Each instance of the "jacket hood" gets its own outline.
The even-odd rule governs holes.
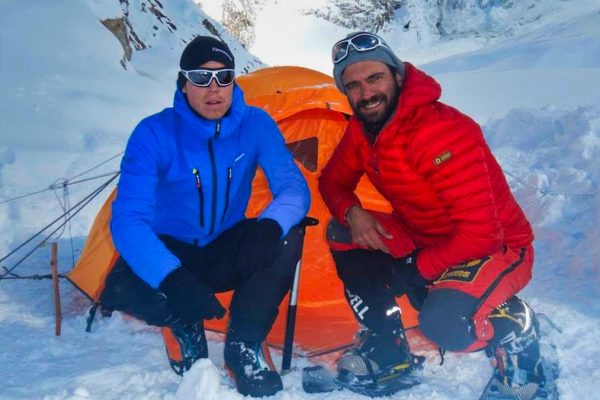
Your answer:
[[[215,126],[218,120],[209,120],[196,113],[190,106],[185,95],[180,89],[176,89],[173,102],[173,105],[176,115],[183,120],[185,124],[189,126],[194,132],[198,132],[202,137],[213,137],[215,130]],[[244,114],[247,108],[244,98],[243,92],[236,82],[234,85],[232,103],[227,113],[220,119],[221,125],[220,136],[224,137],[229,135],[237,129],[241,122]]]
[[[405,76],[399,99],[399,108],[406,107],[415,107],[434,102],[438,100],[441,96],[441,87],[437,81],[433,78],[409,63],[405,62]]]

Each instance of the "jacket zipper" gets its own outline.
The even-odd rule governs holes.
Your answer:
[[[228,209],[230,193],[230,189],[232,180],[232,168],[228,166],[227,173],[227,182],[226,193],[224,210],[222,215],[221,222],[223,222]]]
[[[199,222],[201,227],[204,227],[204,199],[201,182],[200,176],[199,172],[197,168],[192,168],[192,174],[194,175],[196,182],[196,186],[199,196],[199,207],[200,205]]]
[[[216,216],[217,196],[218,189],[216,161],[215,158],[213,141],[218,139],[220,135],[221,123],[217,120],[216,125],[214,138],[208,139],[208,145],[210,158],[212,169],[213,188],[212,197],[211,218],[210,235],[214,232]]]

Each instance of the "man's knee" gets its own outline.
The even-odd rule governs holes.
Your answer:
[[[273,272],[279,275],[287,276],[294,273],[296,266],[302,255],[304,236],[304,228],[299,226],[295,226],[290,229],[287,235],[278,241],[280,242],[273,244],[279,248],[278,254],[275,259],[273,267],[272,266]]]
[[[283,249],[289,248],[289,252],[297,254],[301,252],[302,250],[305,233],[305,228],[299,225],[297,225],[292,227],[289,231],[287,235],[280,239],[279,246]]]
[[[329,221],[326,231],[326,239],[330,248],[338,276],[346,286],[353,286],[363,284],[369,269],[370,257],[367,251],[357,248],[353,245],[351,233],[348,227],[344,226],[334,218]]]
[[[346,244],[352,244],[352,236],[349,228],[340,223],[337,219],[333,218],[329,222],[327,226],[326,233],[326,239],[331,247],[332,243]]]
[[[365,250],[356,249],[358,250],[340,251],[332,251],[332,255],[338,276],[346,286],[353,286],[370,281],[369,276],[369,268],[370,260]],[[370,270],[372,274],[374,271]]]
[[[464,350],[476,340],[471,318],[477,303],[477,298],[460,291],[448,289],[440,289],[431,291],[421,307],[419,317],[420,329],[425,336],[439,346],[447,350],[454,351],[459,351]]]

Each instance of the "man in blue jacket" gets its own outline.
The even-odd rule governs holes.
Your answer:
[[[310,198],[308,187],[285,144],[277,125],[267,113],[245,103],[242,90],[235,82],[234,57],[226,44],[211,37],[199,36],[187,45],[182,54],[173,107],[143,119],[135,129],[129,139],[123,159],[117,197],[112,206],[111,234],[120,257],[108,278],[101,300],[104,307],[123,311],[156,326],[168,327],[180,347],[174,352],[168,350],[171,366],[181,375],[199,358],[208,356],[202,320],[224,317],[225,311],[214,294],[234,289],[230,310],[230,320],[225,345],[225,365],[234,375],[239,393],[260,397],[271,395],[282,389],[281,376],[267,367],[261,347],[277,315],[278,307],[290,285],[301,250],[302,234],[298,226],[309,208]],[[259,165],[265,172],[273,198],[257,219],[245,219],[245,213],[251,193],[251,183]]]

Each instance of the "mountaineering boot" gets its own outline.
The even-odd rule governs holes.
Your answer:
[[[411,354],[402,323],[400,307],[395,305],[385,310],[383,318],[377,326],[385,327],[378,331],[366,327],[358,332],[355,346],[343,353],[337,361],[337,380],[351,390],[371,396],[389,395],[419,383],[412,373],[423,362],[424,358]]]
[[[354,347],[344,352],[337,362],[338,379],[357,380],[363,383],[368,384],[410,373],[413,366],[413,356],[410,354],[404,333],[396,331],[386,334],[379,334],[365,328],[357,334],[358,340]]]
[[[189,370],[195,361],[199,359],[208,357],[208,352],[207,343],[202,320],[187,326],[179,323],[161,329],[170,365],[174,372],[180,375]]]
[[[345,352],[337,361],[338,380],[343,381],[353,386],[360,387],[369,387],[376,388],[375,394],[379,391],[391,394],[394,390],[404,388],[419,383],[412,376],[411,372],[423,362],[424,358],[411,354],[402,323],[401,318],[401,311],[399,307],[393,306],[385,312],[386,325],[395,328],[381,332],[366,328],[358,332],[355,346]]]
[[[354,346],[344,352],[336,362],[337,370],[337,375],[333,376],[321,366],[303,368],[302,382],[304,390],[308,393],[323,393],[341,389],[346,389],[370,397],[388,396],[416,385],[420,383],[420,378],[412,372],[420,368],[424,360],[423,356],[411,354],[401,319],[401,310],[395,303],[386,305],[372,302],[363,313],[365,323],[356,335]],[[349,296],[351,300],[357,298]],[[367,318],[369,312],[373,313]]]
[[[529,305],[514,295],[505,303],[499,306],[490,314],[489,318],[494,328],[495,336],[487,350],[489,355],[494,357],[494,368],[493,386],[501,395],[522,400],[530,400],[539,395],[540,388],[544,386],[545,380],[542,365],[542,358],[540,353],[539,332],[539,323],[534,312]]]
[[[225,366],[233,376],[239,393],[245,396],[260,397],[271,396],[283,389],[282,381],[280,375],[276,372],[265,344],[260,342],[252,342],[235,339],[228,337],[225,344],[224,354]]]

